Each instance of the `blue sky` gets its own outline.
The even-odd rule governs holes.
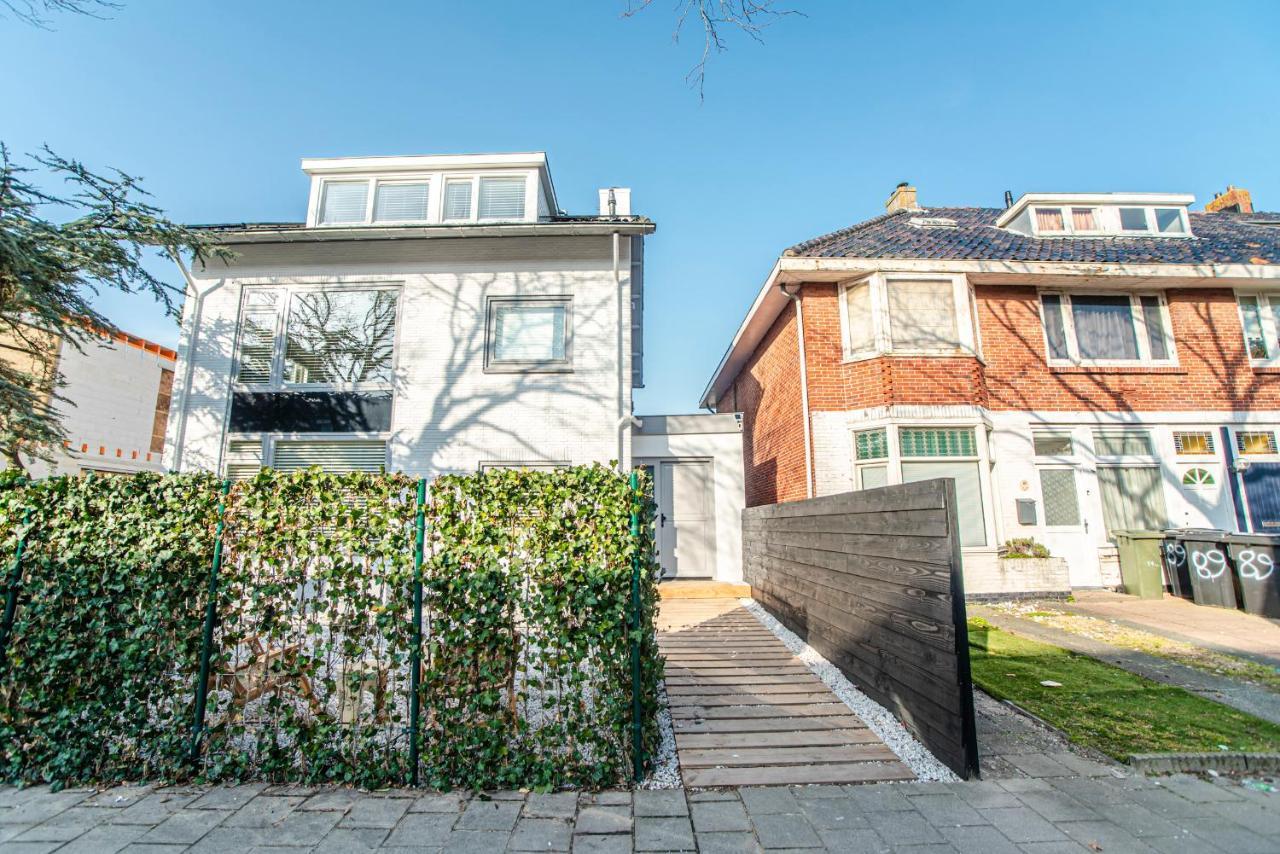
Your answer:
[[[624,0],[397,2],[127,0],[108,22],[60,16],[52,33],[0,19],[0,138],[18,153],[47,144],[96,168],[114,166],[139,176],[173,218],[192,223],[303,219],[307,185],[297,165],[302,156],[546,150],[562,204],[571,212],[592,212],[596,186],[633,186],[635,209],[659,223],[648,249],[646,389],[636,393],[638,412],[690,411],[774,259],[785,246],[875,215],[897,181],[912,180],[924,205],[999,205],[1004,191],[1143,191],[1195,192],[1201,204],[1229,182],[1249,188],[1262,208],[1280,209],[1280,110],[1280,2],[871,3],[848,0],[792,0],[806,15],[776,22],[762,47],[738,35],[710,67],[704,104],[683,80],[701,45],[694,32],[672,45],[675,0],[658,0],[639,17],[623,20]],[[122,328],[169,344],[177,327],[147,300],[112,297],[101,305]]]

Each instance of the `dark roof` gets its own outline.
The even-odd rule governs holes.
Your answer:
[[[898,211],[798,244],[785,252],[791,256],[855,258],[1037,261],[1112,263],[1200,264],[1280,264],[1280,213],[1258,212],[1249,214],[1190,212],[1192,238],[1133,237],[1035,238],[994,226],[1003,209],[994,208],[949,207]],[[954,219],[956,227],[929,227],[910,224],[912,218]]]
[[[252,223],[199,224],[188,226],[192,229],[202,231],[221,232],[241,232],[264,231],[295,230],[305,228],[305,223],[299,222],[258,222]]]
[[[229,232],[239,233],[261,231],[301,230],[306,228],[306,222],[256,222],[251,223],[200,224],[188,226],[195,230],[224,233]],[[561,223],[609,223],[630,224],[650,222],[647,217],[634,215],[625,216],[572,215],[561,214],[540,217],[536,224]],[[475,222],[447,222],[442,224],[433,224],[426,226],[420,223],[399,225],[379,223],[372,226],[380,229],[402,227],[408,229],[420,229],[426,227],[455,227],[473,225],[484,227],[492,225],[522,225],[528,223],[520,222],[505,223]],[[350,228],[371,227],[366,223],[354,223]]]

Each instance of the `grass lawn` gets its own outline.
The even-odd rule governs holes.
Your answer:
[[[1091,747],[1122,761],[1137,753],[1200,751],[1280,751],[1280,727],[1172,686],[1167,686],[1067,650],[1002,631],[978,618],[968,621],[974,684],[993,696],[1010,701],[1066,732],[1074,742]],[[1042,686],[1042,679],[1061,683],[1061,687]]]

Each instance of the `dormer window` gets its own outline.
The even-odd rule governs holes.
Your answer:
[[[997,227],[1034,237],[1123,236],[1147,236],[1190,237],[1187,207],[1194,197],[1168,194],[1034,194],[1024,196],[997,219]]]
[[[368,189],[368,181],[329,181],[324,184],[321,203],[320,222],[327,225],[361,223],[365,221]]]
[[[525,180],[521,178],[497,177],[481,177],[480,184],[478,218],[482,220],[494,219],[507,220],[523,218],[525,206]]]
[[[405,222],[424,221],[428,220],[430,181],[410,182],[381,182],[377,183],[373,216],[374,222]]]

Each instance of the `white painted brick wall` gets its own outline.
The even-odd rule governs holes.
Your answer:
[[[429,262],[405,259],[431,257],[435,241],[408,241],[385,250],[385,259],[369,258],[371,247],[361,246],[352,252],[365,260],[343,263],[335,258],[333,247],[323,247],[321,263],[310,263],[301,249],[288,247],[288,262],[275,264],[262,248],[245,254],[254,265],[238,264],[224,280],[213,277],[226,269],[216,264],[196,276],[202,290],[218,285],[204,300],[195,348],[181,468],[215,470],[219,464],[230,383],[240,292],[245,284],[376,282],[402,285],[390,451],[391,468],[415,475],[473,471],[483,461],[607,462],[618,457],[619,394],[628,412],[631,398],[630,372],[629,240],[620,240],[619,279],[616,283],[608,238],[580,238],[567,260],[521,260],[522,245],[534,259],[547,254],[536,238],[495,248],[496,263],[475,260],[480,239],[465,240],[466,260]],[[486,297],[566,295],[573,296],[573,372],[558,374],[484,373],[483,358]],[[184,381],[196,300],[187,299],[178,382]],[[169,442],[179,442],[181,395],[176,393]],[[629,457],[629,433],[624,433],[623,454]],[[167,460],[176,460],[171,443]]]

